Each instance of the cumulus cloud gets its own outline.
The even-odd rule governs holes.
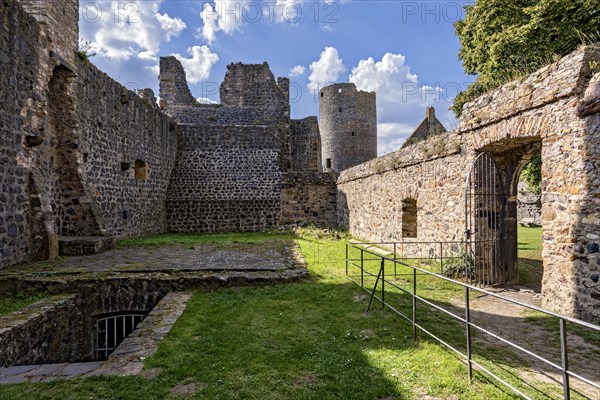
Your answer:
[[[245,19],[251,19],[255,17],[257,4],[251,2],[254,0],[216,0],[212,3],[206,3],[200,15],[200,17],[203,23],[202,27],[198,29],[197,36],[206,40],[209,44],[214,42],[218,32],[223,32],[230,35],[237,31],[241,30],[241,27]]]
[[[206,97],[200,97],[196,99],[199,103],[204,104],[218,104],[218,102]]]
[[[194,46],[188,49],[188,52],[191,56],[191,58],[187,58],[179,54],[173,54],[182,64],[186,72],[186,76],[189,83],[197,83],[208,78],[213,66],[219,59],[218,55],[214,53],[206,46]]]
[[[347,70],[343,63],[343,60],[339,57],[338,52],[334,47],[325,47],[318,60],[310,64],[311,73],[309,76],[309,82],[308,87],[310,92],[314,94],[320,91],[320,89],[328,84],[336,82],[341,74]]]
[[[136,0],[125,2],[116,2],[110,9],[105,2],[81,2],[80,10],[83,17],[80,24],[81,38],[85,41],[91,41],[91,50],[102,56],[116,60],[127,60],[137,55],[140,59],[148,59],[151,53],[157,54],[162,43],[169,42],[172,38],[177,36],[186,28],[186,24],[179,18],[174,18],[166,14],[159,13],[160,5],[164,0],[157,0],[152,2]]]
[[[294,77],[302,75],[305,73],[305,67],[301,65],[297,65],[290,69],[289,75],[290,77]]]
[[[387,53],[377,62],[371,57],[360,60],[358,64],[353,68],[349,77],[349,82],[354,82],[359,90],[372,91],[377,93],[379,150],[380,154],[397,149],[414,130],[425,116],[425,107],[432,106],[436,107],[438,119],[449,129],[453,126],[454,118],[448,110],[450,102],[444,95],[438,85],[428,85],[419,81],[418,76],[412,72],[403,55]]]

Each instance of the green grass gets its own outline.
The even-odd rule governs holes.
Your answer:
[[[542,227],[525,227],[519,225],[517,233],[518,241],[518,278],[520,283],[530,286],[537,291],[541,290],[541,284],[543,272],[542,251]]]
[[[452,396],[462,399],[517,399],[476,374],[473,382],[469,384],[465,366],[451,353],[420,334],[421,341],[413,342],[411,325],[375,302],[370,312],[365,312],[368,298],[360,288],[346,279],[344,269],[345,241],[304,232],[297,238],[308,264],[312,279],[304,282],[256,287],[224,288],[209,292],[198,291],[155,355],[145,360],[146,370],[154,372],[153,377],[99,377],[80,380],[2,386],[0,399],[152,399],[175,398],[170,392],[174,386],[192,383],[196,385],[195,399],[417,399],[427,395],[444,398]],[[127,246],[238,241],[259,241],[292,238],[293,234],[261,234],[203,235],[162,235],[120,243]],[[419,322],[459,347],[464,340],[464,327],[445,315],[419,307]],[[460,293],[445,283],[419,276],[418,291],[431,300],[450,308],[447,299]],[[405,311],[410,310],[410,300],[397,289],[386,293],[387,299]],[[399,276],[398,285],[412,287],[411,275]],[[514,375],[516,368],[499,361],[502,367]],[[482,351],[483,357],[494,356],[493,352]],[[369,268],[377,269],[374,261]]]
[[[257,243],[270,240],[289,240],[294,239],[295,235],[290,233],[282,233],[274,231],[269,231],[258,233],[233,233],[211,234],[182,234],[170,233],[124,239],[116,243],[119,248],[151,246],[178,245],[217,244],[246,243]]]
[[[24,308],[44,298],[48,297],[48,295],[44,293],[37,293],[39,294],[27,295],[8,295],[0,297],[0,316],[6,315]]]

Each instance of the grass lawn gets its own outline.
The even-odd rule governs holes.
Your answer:
[[[345,241],[313,235],[308,232],[296,237],[308,263],[311,279],[303,282],[256,287],[224,288],[209,292],[197,291],[182,316],[162,343],[157,353],[145,361],[146,375],[136,377],[102,377],[45,383],[11,385],[0,387],[0,399],[151,399],[178,398],[183,385],[191,391],[194,399],[419,399],[427,395],[442,398],[471,399],[517,399],[476,374],[473,383],[469,384],[465,366],[452,354],[424,338],[414,344],[410,325],[376,303],[369,313],[365,312],[368,299],[360,288],[347,280],[344,273]],[[137,239],[121,245],[157,245],[164,241],[171,243],[194,243],[229,239],[224,235],[165,235],[144,239]],[[447,334],[450,340],[461,337],[464,327],[448,323],[447,319],[424,312],[423,322]],[[291,234],[235,234],[228,240],[255,241],[292,238]],[[441,286],[433,297],[443,302],[445,296]]]
[[[519,225],[517,233],[518,237],[518,268],[519,282],[526,285],[530,286],[537,291],[541,290],[541,284],[543,272],[542,253],[542,227],[526,227]]]
[[[48,295],[44,293],[39,294],[27,295],[9,295],[0,297],[0,317],[21,309],[26,307],[44,298],[48,297]]]

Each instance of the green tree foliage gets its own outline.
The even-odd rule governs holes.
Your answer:
[[[529,190],[533,193],[537,194],[541,194],[541,178],[542,180],[541,171],[542,161],[540,152],[536,152],[532,157],[523,171],[520,178],[524,179],[528,186]]]
[[[457,96],[452,109],[458,117],[461,113],[463,105],[489,89],[497,87],[511,80],[530,73],[549,63],[575,50],[579,44],[597,42],[600,37],[600,0],[476,0],[474,4],[466,6],[465,19],[456,22],[455,29],[461,45],[459,57],[467,74],[477,74],[477,79],[468,89]]]

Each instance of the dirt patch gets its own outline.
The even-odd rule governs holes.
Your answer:
[[[318,379],[317,375],[312,373],[308,373],[298,378],[294,381],[294,386],[299,387],[310,387],[316,385],[318,381]]]
[[[183,397],[183,398],[187,399],[194,395],[196,392],[198,388],[196,383],[189,383],[187,384],[183,384],[177,385],[171,389],[171,394],[175,396]]]

